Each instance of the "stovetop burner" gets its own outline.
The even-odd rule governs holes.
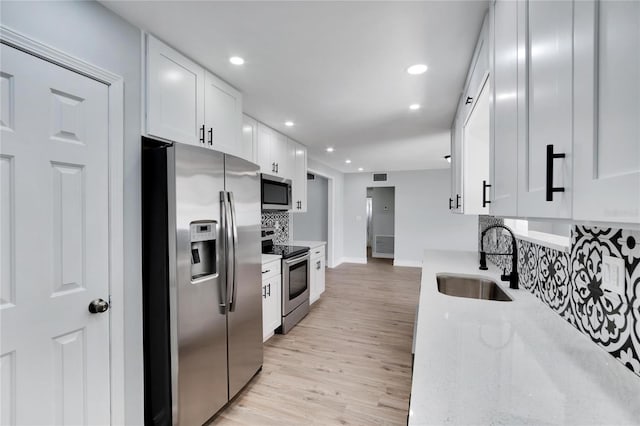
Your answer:
[[[309,251],[311,248],[302,246],[280,245],[272,245],[271,248],[263,246],[262,254],[268,254],[281,255],[283,259],[287,259],[301,255]]]

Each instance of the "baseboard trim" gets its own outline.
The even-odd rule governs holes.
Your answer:
[[[367,259],[365,258],[356,258],[348,257],[345,257],[341,258],[339,263],[337,264],[345,263],[367,264]]]
[[[422,267],[422,262],[418,261],[408,260],[394,260],[394,266],[409,267]]]

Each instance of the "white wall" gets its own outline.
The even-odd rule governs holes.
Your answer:
[[[291,213],[292,228],[290,232],[293,240],[320,241],[327,241],[328,237],[328,179],[317,175],[314,180],[307,180],[307,212],[303,213]]]
[[[346,174],[344,178],[344,261],[366,262],[366,187],[395,186],[395,257],[394,264],[402,266],[421,266],[424,250],[432,248],[459,250],[477,250],[477,235],[478,217],[474,215],[458,215],[450,213],[448,206],[448,199],[450,195],[450,169],[417,171],[389,172],[387,182],[373,182],[371,173]]]
[[[124,154],[124,274],[125,298],[124,302],[125,316],[125,375],[126,379],[125,404],[125,418],[128,425],[143,425],[143,372],[142,333],[140,195],[140,165],[141,55],[141,35],[140,31],[96,2],[73,1],[69,2],[15,2],[3,0],[0,4],[0,22],[12,29],[57,49],[119,75],[124,78],[125,103],[124,114],[125,135]]]
[[[343,214],[344,204],[344,174],[316,160],[308,158],[308,170],[313,173],[329,178],[328,185],[328,198],[329,214],[327,256],[327,263],[329,267],[335,267],[341,263],[343,256],[344,226]]]

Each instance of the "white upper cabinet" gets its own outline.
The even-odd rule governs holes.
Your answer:
[[[243,147],[241,134],[242,124],[242,97],[241,93],[211,73],[206,70],[205,75],[205,88],[204,121],[206,133],[206,144],[216,150],[243,158]]]
[[[520,51],[525,53],[525,60],[520,63],[522,75],[526,75],[526,86],[521,100],[525,102],[525,108],[519,109],[519,127],[521,131],[518,141],[518,215],[525,217],[558,218],[571,218],[572,196],[572,104],[573,1],[527,1],[519,11]]]
[[[243,154],[242,157],[255,163],[258,163],[257,152],[258,126],[258,122],[250,116],[244,115],[243,114],[242,134],[242,150]]]
[[[258,123],[258,143],[257,147],[258,151],[258,163],[261,168],[260,172],[293,180],[294,176],[295,150],[290,145],[286,136],[261,123]]]
[[[640,223],[640,1],[575,1],[575,11],[574,122],[575,126],[574,151],[574,219],[627,223]]]
[[[451,170],[452,174],[453,191],[451,204],[453,213],[463,213],[463,161],[462,138],[462,129],[463,119],[461,111],[464,109],[461,105],[458,109],[459,112],[454,121],[452,132]]]
[[[151,36],[147,36],[146,99],[146,131],[150,135],[173,141],[202,146],[203,142],[205,72],[203,68]]]
[[[147,34],[146,69],[146,131],[149,135],[172,141],[195,145],[204,146],[253,161],[253,158],[246,157],[242,136],[242,97],[241,93],[208,71],[152,36]]]
[[[490,123],[491,129],[490,152],[490,178],[488,184],[492,185],[487,190],[487,196],[490,200],[490,214],[501,216],[517,216],[517,183],[518,93],[518,7],[524,7],[524,3],[507,0],[499,0],[492,4],[490,15],[490,79],[492,94],[490,101]]]
[[[291,212],[307,212],[307,148],[301,144],[293,140],[289,139],[289,143],[292,151],[295,157],[294,162],[294,177],[292,181],[292,196],[293,200]]]

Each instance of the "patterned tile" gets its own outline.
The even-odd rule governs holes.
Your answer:
[[[614,228],[574,226],[572,232],[571,253],[565,253],[518,239],[518,268],[521,286],[527,289],[562,317],[634,372],[640,376],[640,232]],[[605,254],[625,259],[626,285],[623,297],[602,288],[601,260]],[[484,245],[487,251],[498,250],[502,252],[509,249],[509,242],[499,238],[487,238]],[[480,232],[489,226],[503,223],[502,219],[489,216],[480,216]],[[510,263],[508,257],[489,256],[490,260],[501,268]]]
[[[262,212],[262,226],[275,228],[274,243],[279,244],[284,244],[288,243],[289,239],[289,212],[280,212],[276,211],[274,212]]]

